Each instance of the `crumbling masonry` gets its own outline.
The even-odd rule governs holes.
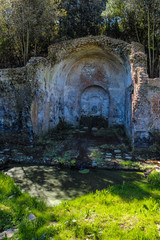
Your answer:
[[[143,46],[138,43],[134,43],[130,44],[119,40],[113,39],[103,36],[97,37],[87,37],[59,43],[49,47],[47,58],[38,57],[31,59],[25,67],[12,69],[4,69],[0,70],[0,132],[15,132],[20,130],[31,135],[35,135],[39,136],[46,133],[55,127],[59,123],[60,119],[75,126],[79,125],[81,117],[86,116],[98,116],[107,120],[109,126],[120,125],[124,125],[127,133],[136,147],[145,147],[150,143],[153,132],[160,132],[160,79],[149,79],[147,73],[146,67],[147,61]]]

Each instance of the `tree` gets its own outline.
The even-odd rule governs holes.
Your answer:
[[[62,2],[61,7],[65,9],[67,13],[66,18],[61,21],[61,25],[60,34],[64,39],[80,37],[91,35],[97,35],[101,34],[101,29],[103,26],[103,18],[101,17],[101,13],[105,8],[105,0],[71,0],[67,1],[67,0]]]
[[[120,29],[123,34],[122,38],[126,40],[133,41],[138,41],[144,45],[147,51],[148,55],[148,71],[151,77],[158,75],[158,71],[157,64],[159,52],[160,37],[159,33],[160,25],[160,2],[157,0],[109,0],[106,4],[106,10],[101,15],[106,19],[112,19],[112,21],[117,20]]]
[[[1,28],[5,30],[1,32],[1,37],[3,43],[5,39],[5,36],[9,44],[14,50],[14,58],[16,58],[16,61],[22,64],[22,58],[24,66],[28,60],[30,56],[35,56],[40,53],[45,52],[47,48],[50,43],[55,37],[58,32],[59,18],[63,16],[65,13],[60,7],[60,0],[42,0],[44,1],[38,0],[8,0],[4,1],[0,0],[1,2],[1,11],[3,14],[1,20],[3,24]],[[5,28],[3,26],[7,26]]]

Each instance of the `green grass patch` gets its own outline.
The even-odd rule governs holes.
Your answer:
[[[107,239],[111,240],[122,239],[126,240],[131,239],[135,240],[144,239],[159,239],[160,229],[160,186],[147,183],[142,179],[140,182],[126,183],[109,187],[100,191],[97,191],[71,201],[63,201],[58,207],[48,207],[41,201],[36,198],[32,198],[26,193],[21,192],[18,186],[15,185],[12,179],[1,173],[0,176],[0,232],[9,228],[17,227],[18,231],[17,236],[19,240],[29,240],[33,239],[37,240],[44,239],[64,240],[85,239],[103,240]],[[28,221],[28,214],[32,213],[38,218],[33,221]]]
[[[131,160],[125,161],[124,160],[119,163],[121,166],[130,167],[128,168],[133,167],[139,168],[140,166],[141,165],[137,162],[129,161]]]
[[[158,172],[155,170],[151,172],[148,177],[148,181],[155,186],[158,186],[156,187],[160,186],[160,172]]]
[[[153,164],[151,164],[142,166],[140,164],[140,169],[143,171],[155,169],[157,166]]]

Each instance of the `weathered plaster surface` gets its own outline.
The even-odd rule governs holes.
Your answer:
[[[26,127],[31,128],[32,128],[32,125],[30,117],[29,106],[31,103],[31,88],[30,84],[27,80],[27,75],[26,68],[19,68],[15,69],[10,69],[0,70],[0,94],[0,130],[3,131],[7,131],[20,130],[24,125],[24,132]]]
[[[109,126],[120,124],[124,125],[128,134],[132,139],[135,146],[141,145],[146,147],[149,142],[151,132],[160,130],[159,118],[160,112],[160,89],[159,79],[149,79],[146,70],[146,57],[142,45],[135,43],[129,44],[119,40],[109,38],[104,36],[98,37],[88,37],[64,42],[49,46],[48,58],[32,58],[28,63],[26,67],[14,69],[6,69],[0,70],[0,93],[0,127],[1,131],[16,131],[20,129],[24,130],[30,134],[39,135],[47,133],[51,129],[52,129],[62,120],[75,126],[79,125],[80,120],[82,116],[98,116],[102,117],[108,121]]]

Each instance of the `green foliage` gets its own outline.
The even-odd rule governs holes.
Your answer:
[[[139,168],[140,166],[141,165],[137,162],[135,162],[128,160],[130,161],[121,161],[119,164],[123,166],[130,167],[134,167]]]
[[[103,158],[102,158],[100,153],[94,150],[94,152],[93,150],[91,154],[93,158],[93,160],[94,160],[99,163],[101,164],[103,162]]]
[[[119,144],[115,145],[111,144],[104,144],[100,146],[100,148],[108,151],[112,151],[111,152],[118,149],[119,150],[121,150],[123,152],[127,152],[128,150],[128,145],[124,144]]]
[[[63,8],[67,11],[67,14],[65,18],[61,21],[60,25],[61,27],[59,33],[63,38],[63,39],[70,38],[81,37],[89,35],[98,35],[101,33],[101,29],[103,26],[103,20],[101,16],[102,9],[106,6],[105,5],[106,1],[102,0],[103,1],[99,1],[93,0],[94,1],[78,0],[71,0],[67,1],[62,1],[61,6]]]
[[[2,45],[0,45],[0,49],[4,50],[3,55],[12,52],[12,59],[7,60],[12,62],[10,64],[14,61],[19,65],[25,65],[29,58],[29,57],[34,56],[43,52],[46,51],[49,44],[56,36],[58,32],[58,20],[66,14],[64,10],[60,8],[61,0],[48,0],[42,1],[38,0],[32,1],[27,1],[17,0],[19,1],[12,0],[8,0],[4,1],[0,0],[0,13],[1,19],[3,23],[0,27],[0,38],[2,42]]]
[[[118,136],[125,136],[125,130],[124,126],[115,126],[113,127],[101,129],[94,133],[95,136],[100,136],[114,138]]]
[[[160,23],[159,19],[160,9],[160,2],[157,0],[151,0],[147,1],[141,0],[118,0],[116,1],[112,0],[108,0],[106,4],[106,8],[102,15],[109,23],[111,28],[117,21],[118,29],[121,33],[121,37],[125,40],[134,41],[142,43],[146,47],[148,55],[148,64],[149,68],[148,71],[151,77],[158,76],[158,70],[157,66],[158,62],[158,56],[155,55],[159,53],[158,46],[160,42],[159,31]],[[114,26],[114,32],[116,29]]]
[[[160,23],[159,19],[160,11],[160,4],[158,0],[150,0],[146,1],[142,0],[108,0],[107,2],[104,0],[99,1],[74,0],[65,1],[57,0],[37,0],[33,1],[11,0],[0,0],[0,63],[1,67],[20,66],[25,65],[29,58],[33,56],[46,55],[48,46],[53,43],[63,40],[92,35],[102,35],[102,34],[116,38],[120,38],[126,41],[136,41],[142,43],[146,48],[148,55],[148,62],[150,77],[158,76],[158,67],[159,45],[160,41],[159,32]]]
[[[151,165],[147,165],[141,166],[140,164],[140,169],[143,171],[153,169],[157,168],[156,167],[156,165],[153,165],[149,164]]]
[[[60,206],[55,208],[55,212],[61,215],[59,221],[61,221],[63,227],[59,233],[55,237],[56,240],[59,237],[66,239],[78,238],[79,239],[85,239],[89,237],[95,239],[150,239],[154,235],[154,239],[158,239],[157,219],[159,212],[157,211],[159,207],[159,201],[151,197],[150,193],[150,188],[145,189],[145,186],[130,184],[124,184],[123,186],[119,185],[114,187],[114,186],[80,198],[76,199],[71,202],[63,202]]]
[[[127,239],[131,239],[135,240],[142,239],[159,239],[159,224],[160,214],[159,210],[160,206],[160,192],[159,188],[154,188],[149,184],[143,182],[125,183],[124,181],[123,185],[116,185],[100,191],[97,191],[71,201],[65,201],[57,207],[50,208],[46,207],[44,203],[35,198],[31,198],[28,194],[23,194],[10,178],[1,173],[0,176],[0,191],[4,193],[0,195],[0,231],[16,226],[18,229],[17,238],[21,240],[40,239],[63,239],[67,240],[74,239],[97,239],[101,240],[106,239]],[[31,212],[38,218],[33,221],[28,221],[28,216]],[[11,198],[9,199],[10,194],[16,194]]]
[[[83,174],[89,173],[89,169],[84,169],[82,170],[78,171]]]
[[[150,146],[148,150],[153,153],[155,153],[160,152],[160,146],[158,144],[154,143],[154,144]]]
[[[0,172],[0,231],[6,230],[15,226],[20,226],[22,225],[24,221],[28,221],[27,218],[32,211],[34,213],[40,216],[37,223],[36,228],[39,228],[40,225],[46,221],[45,219],[47,215],[45,212],[47,208],[45,205],[45,203],[41,201],[36,198],[31,198],[28,193],[22,193],[19,188],[19,187],[14,184],[13,180],[4,174]],[[40,211],[39,215],[36,213]],[[42,219],[42,221],[39,220]],[[24,239],[26,238],[21,238]]]
[[[1,232],[5,229],[10,228],[12,225],[12,212],[11,214],[10,209],[6,209],[2,207],[0,209],[0,232]]]
[[[159,172],[155,170],[151,172],[148,177],[148,181],[153,185],[159,187],[160,187],[160,172]]]
[[[74,160],[73,157],[72,151],[68,151],[70,150],[66,151],[62,157],[58,157],[58,162],[62,164],[63,165],[71,166],[75,166],[76,162],[75,158]]]

